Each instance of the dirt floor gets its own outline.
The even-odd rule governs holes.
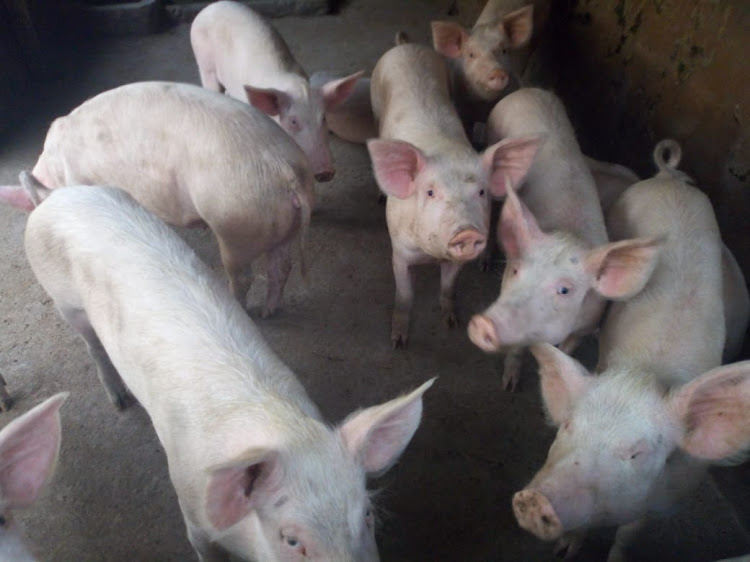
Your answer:
[[[500,273],[483,273],[472,263],[458,278],[461,327],[450,331],[442,324],[438,304],[438,268],[419,268],[409,349],[392,351],[389,336],[393,289],[389,239],[366,149],[331,138],[338,173],[332,183],[318,185],[309,249],[310,279],[306,289],[295,267],[279,312],[273,318],[256,321],[274,349],[291,366],[332,424],[358,407],[381,403],[438,375],[437,383],[426,394],[423,422],[399,463],[371,486],[377,490],[380,518],[378,541],[383,561],[531,561],[555,559],[551,547],[517,527],[509,501],[542,464],[554,433],[544,422],[537,389],[538,381],[530,357],[517,394],[500,390],[498,357],[483,354],[469,342],[465,329],[468,318],[496,298]],[[71,391],[62,411],[63,443],[57,470],[39,502],[21,515],[28,539],[41,561],[148,561],[195,560],[166,470],[165,456],[145,412],[138,406],[119,414],[108,401],[83,344],[59,316],[27,266],[22,241],[26,216],[19,211],[0,207],[0,368],[16,401],[13,411],[0,415],[2,425],[58,391]],[[51,120],[99,92],[127,82],[156,79],[199,83],[185,24],[152,36],[114,40],[79,50],[59,70],[59,78],[32,93],[34,109],[0,140],[0,184],[14,184],[19,170],[32,168]],[[401,28],[418,41],[428,42],[429,20],[445,16],[449,1],[353,0],[337,16],[280,19],[273,21],[307,71],[370,69]],[[687,505],[672,517],[649,523],[632,552],[632,560],[699,562],[750,552],[750,538],[713,482],[708,478]],[[217,248],[209,231],[182,231],[189,243],[220,273]],[[604,560],[612,529],[593,533],[577,560]],[[252,302],[262,304],[265,286],[260,278],[252,290]],[[591,343],[577,355],[591,364],[594,348]]]

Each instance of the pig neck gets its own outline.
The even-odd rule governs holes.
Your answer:
[[[710,202],[700,191],[679,181],[651,179],[639,183],[628,189],[613,207],[607,218],[613,240],[667,235],[657,266],[647,285],[639,294],[627,301],[613,303],[602,329],[600,340],[601,368],[607,368],[623,364],[635,364],[667,386],[679,385],[720,364],[725,336],[724,308],[722,291],[721,244],[718,228]]]

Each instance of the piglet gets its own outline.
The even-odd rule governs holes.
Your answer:
[[[516,182],[508,189],[497,231],[507,259],[499,298],[483,312],[473,317],[468,330],[471,341],[486,352],[506,351],[502,381],[505,389],[515,390],[520,374],[522,347],[539,342],[549,342],[571,352],[576,348],[581,338],[597,330],[607,299],[625,299],[640,290],[653,270],[655,243],[649,240],[625,240],[609,244],[603,216],[589,164],[582,155],[563,105],[553,93],[536,88],[524,88],[502,99],[490,114],[489,128],[491,141],[535,133],[544,135],[545,139],[523,184]],[[622,265],[629,263],[638,264],[623,271]]]
[[[517,88],[521,69],[511,68],[509,51],[520,49],[529,42],[533,29],[533,4],[505,13],[499,13],[496,0],[490,0],[470,32],[457,23],[445,21],[432,21],[432,36],[434,49],[451,60],[451,90],[466,130],[471,133],[475,122],[483,123],[496,102],[504,95]]]
[[[326,424],[294,374],[268,346],[260,332],[220,280],[171,229],[118,188],[75,186],[55,191],[29,215],[24,246],[33,271],[65,320],[83,337],[110,399],[120,407],[128,403],[131,392],[149,414],[167,457],[169,471],[186,524],[188,537],[201,560],[228,560],[229,552],[242,559],[273,562],[311,560],[342,562],[374,562],[379,559],[374,537],[374,511],[364,483],[367,475],[384,473],[397,459],[420,424],[422,397],[432,380],[405,396],[352,414],[335,429]]]
[[[446,324],[455,326],[454,293],[455,281],[463,265],[479,256],[485,246],[489,227],[490,195],[499,196],[504,192],[506,183],[521,183],[530,165],[540,140],[535,136],[506,139],[490,147],[480,156],[472,148],[450,99],[447,68],[441,56],[429,48],[414,44],[403,44],[392,48],[381,57],[373,71],[371,89],[373,112],[378,122],[380,138],[367,142],[378,186],[387,196],[386,217],[392,244],[396,293],[391,333],[393,347],[406,346],[413,295],[411,266],[438,261],[441,269],[440,305]]]
[[[191,26],[190,37],[203,86],[215,91],[225,92],[236,99],[250,103],[274,118],[285,131],[298,143],[310,160],[315,178],[322,182],[330,181],[335,173],[328,142],[328,130],[324,119],[326,111],[331,111],[351,94],[362,71],[343,78],[329,81],[320,86],[312,86],[305,71],[294,58],[283,38],[264,18],[242,3],[224,0],[210,4],[198,13]]]
[[[42,487],[52,474],[58,457],[61,440],[61,426],[59,410],[69,393],[59,393],[25,413],[5,426],[0,433],[0,560],[11,562],[31,562],[36,560],[25,545],[17,524],[10,515],[13,510],[30,507],[36,500]]]
[[[520,525],[543,540],[559,540],[558,547],[572,555],[586,528],[604,525],[619,525],[609,561],[623,560],[626,547],[649,514],[669,513],[678,500],[692,491],[710,463],[738,459],[750,449],[750,360],[720,367],[725,344],[747,328],[747,311],[741,324],[729,325],[725,311],[729,305],[747,310],[747,290],[738,302],[726,302],[727,284],[735,286],[729,293],[741,294],[745,283],[740,273],[722,268],[724,249],[709,198],[662,164],[663,143],[657,146],[657,161],[662,171],[655,177],[630,186],[608,213],[608,225],[614,238],[638,237],[660,240],[658,264],[644,288],[630,300],[613,304],[600,333],[598,376],[591,375],[581,364],[547,343],[531,347],[539,364],[543,400],[550,421],[559,428],[545,464],[525,489],[513,496],[513,510]]]
[[[252,280],[251,264],[259,256],[267,254],[268,290],[263,316],[271,314],[279,303],[291,266],[291,246],[297,238],[302,249],[314,203],[314,185],[309,163],[302,151],[270,118],[251,106],[193,85],[162,82],[143,82],[122,86],[97,95],[51,125],[42,152],[31,174],[21,174],[22,187],[0,187],[0,200],[30,210],[54,188],[78,183],[119,186],[162,219],[175,226],[209,226],[217,237],[221,258],[233,293],[244,305]]]

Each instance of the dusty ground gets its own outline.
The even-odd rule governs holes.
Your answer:
[[[529,561],[553,559],[552,549],[516,526],[509,501],[542,463],[554,432],[544,424],[531,359],[516,395],[500,390],[497,357],[484,355],[469,342],[464,327],[450,331],[442,325],[437,301],[438,273],[436,266],[419,269],[409,349],[394,352],[389,345],[389,324],[393,293],[389,238],[365,148],[331,140],[338,171],[335,182],[317,186],[318,204],[312,223],[309,288],[304,288],[295,269],[278,315],[257,324],[281,357],[292,367],[329,420],[334,424],[355,408],[385,401],[436,375],[439,381],[426,395],[423,423],[399,464],[376,483],[381,517],[378,540],[383,561]],[[22,516],[28,537],[41,561],[144,561],[195,560],[167,474],[164,454],[144,411],[137,406],[119,415],[107,400],[83,344],[61,320],[26,264],[22,243],[25,214],[0,207],[0,368],[17,403],[12,411],[0,417],[1,425],[51,395],[65,389],[72,394],[63,408],[63,445],[57,471],[40,501]],[[61,78],[35,92],[34,110],[0,141],[0,184],[14,183],[19,170],[32,167],[50,121],[98,92],[128,82],[151,79],[199,82],[188,40],[188,27],[183,25],[154,36],[113,41],[79,51],[60,71]],[[274,21],[297,57],[309,71],[371,69],[399,28],[408,31],[415,40],[427,41],[429,19],[443,16],[449,2],[354,0],[338,16]],[[705,561],[750,551],[750,540],[711,481],[707,480],[687,506],[674,517],[649,524],[632,556],[634,560]],[[499,275],[482,273],[473,265],[466,268],[457,282],[462,323],[491,301],[498,293]],[[217,250],[209,231],[183,233],[203,258],[220,271]],[[605,530],[592,536],[578,560],[603,560],[612,531]],[[254,302],[261,304],[265,287],[260,279],[251,294]],[[592,345],[578,355],[592,361]]]

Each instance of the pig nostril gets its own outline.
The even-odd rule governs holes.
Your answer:
[[[550,526],[552,522],[548,516],[544,515],[541,518],[542,523],[546,526]]]
[[[321,182],[328,182],[332,180],[334,176],[334,172],[321,172],[314,175],[316,181]]]

